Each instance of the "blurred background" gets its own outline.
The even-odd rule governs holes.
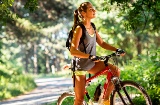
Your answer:
[[[34,81],[35,78],[40,78],[48,76],[53,77],[60,74],[63,69],[63,65],[69,64],[72,58],[68,50],[65,46],[66,39],[67,39],[69,30],[72,28],[73,22],[73,12],[84,0],[12,0],[0,0],[0,100],[7,99],[19,95],[36,88],[36,84]],[[141,84],[145,87],[156,104],[160,103],[160,43],[160,2],[155,0],[88,0],[93,4],[96,9],[96,18],[92,20],[95,24],[103,40],[112,45],[118,48],[124,49],[126,51],[126,55],[122,58],[119,59],[120,66],[122,71],[121,76],[124,79],[130,79],[135,80]],[[106,55],[112,52],[104,50],[98,46],[97,51],[97,55]]]

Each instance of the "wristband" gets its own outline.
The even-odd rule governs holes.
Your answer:
[[[89,58],[90,59],[93,61],[94,61],[98,60],[98,56],[90,55]]]
[[[91,59],[91,60],[96,58],[97,57],[93,55],[89,55],[89,59]]]
[[[125,51],[121,49],[117,49],[116,52],[120,54],[125,53]]]

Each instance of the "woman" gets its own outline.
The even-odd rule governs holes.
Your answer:
[[[98,45],[107,50],[116,51],[118,49],[104,42],[96,30],[95,31],[91,24],[91,19],[95,18],[95,15],[96,11],[90,2],[85,2],[80,5],[80,6],[74,13],[74,26],[73,26],[75,29],[74,34],[72,40],[70,52],[75,58],[76,60],[76,68],[75,75],[76,73],[75,80],[75,87],[74,89],[76,98],[75,99],[74,105],[82,105],[82,104],[84,97],[85,86],[86,76],[86,72],[91,73],[89,74],[94,74],[104,69],[105,69],[105,67],[104,62],[96,60],[97,56],[96,55],[96,43],[97,41]],[[113,89],[113,85],[110,81],[109,83],[109,87],[106,94],[104,101],[104,105],[108,105],[110,104],[109,99],[110,94]],[[87,32],[86,33],[84,41],[85,47],[83,44],[79,44],[81,36],[82,36],[82,28],[79,26],[76,25],[80,23],[82,23],[85,27]],[[118,68],[117,67],[110,64],[108,64],[108,65],[114,74],[114,75],[119,76],[120,76],[120,73]],[[84,52],[84,46],[86,50]],[[108,73],[104,74],[105,75]]]

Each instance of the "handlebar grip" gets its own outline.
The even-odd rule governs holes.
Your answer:
[[[120,54],[124,54],[125,52],[125,51],[121,49],[118,49],[117,48],[116,53],[120,55]]]

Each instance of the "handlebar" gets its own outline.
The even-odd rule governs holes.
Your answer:
[[[116,52],[109,55],[105,56],[102,56],[98,57],[98,60],[103,61],[107,61],[107,63],[109,59],[115,56],[120,56],[120,53]]]

